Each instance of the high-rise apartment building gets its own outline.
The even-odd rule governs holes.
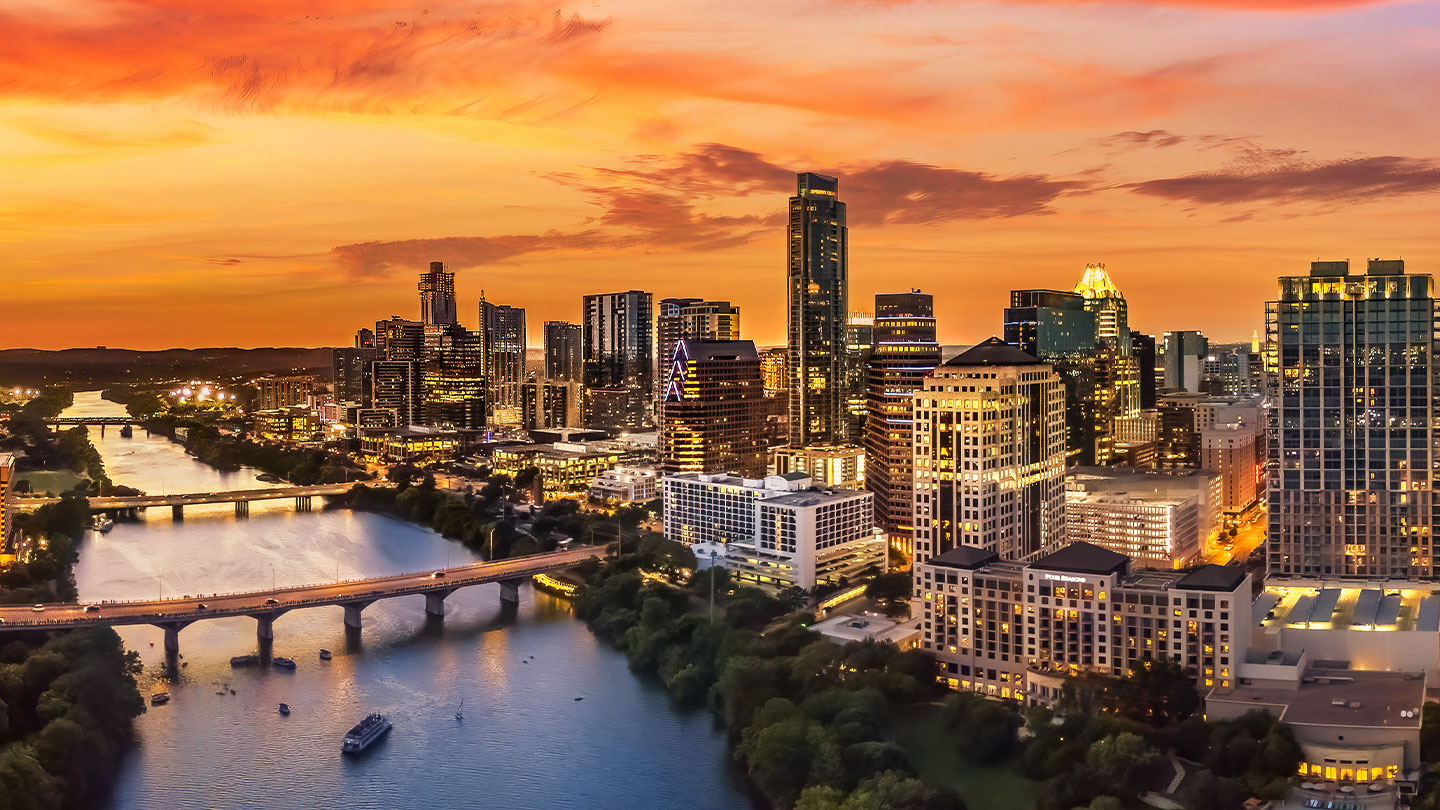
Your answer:
[[[371,367],[377,356],[375,348],[360,348],[339,348],[332,351],[332,390],[334,402],[368,404],[371,398]]]
[[[659,302],[656,313],[657,361],[661,367],[657,378],[663,381],[666,365],[674,354],[675,343],[686,338],[707,341],[728,341],[740,339],[740,311],[727,301],[707,301],[697,298],[666,298]]]
[[[842,373],[846,444],[863,444],[867,412],[866,386],[869,362],[875,343],[874,315],[864,312],[851,312],[848,318],[845,330],[845,352]]]
[[[577,382],[582,381],[582,330],[580,325],[561,321],[545,321],[544,327],[545,378],[554,381]]]
[[[560,380],[529,380],[521,385],[521,426],[527,430],[579,427],[581,420],[581,396],[579,383]]]
[[[11,534],[14,530],[15,498],[15,481],[16,467],[15,456],[10,453],[0,453],[0,556],[10,549]]]
[[[520,407],[520,385],[526,375],[526,321],[524,308],[496,304],[485,300],[483,290],[479,303],[479,332],[487,382],[488,410],[493,414],[499,409]]]
[[[845,331],[848,299],[848,230],[846,224],[846,205],[838,200],[838,181],[833,177],[808,172],[797,174],[797,194],[788,200],[788,318],[790,446],[799,447],[818,444],[842,444],[846,439],[843,365],[847,343]]]
[[[759,350],[765,397],[788,397],[788,349],[784,347],[770,347]]]
[[[1348,261],[1313,261],[1309,275],[1280,277],[1278,299],[1266,304],[1268,338],[1276,359],[1270,419],[1269,512],[1268,553],[1270,574],[1310,578],[1346,576],[1433,579],[1436,575],[1436,412],[1435,307],[1432,276],[1406,273],[1400,260],[1370,260],[1364,273],[1352,273]]]
[[[375,349],[383,359],[395,361],[418,361],[423,359],[425,340],[425,325],[419,322],[392,316],[389,320],[377,321],[374,335]]]
[[[1205,363],[1209,353],[1209,341],[1201,331],[1166,331],[1164,339],[1165,390],[1172,391],[1200,392]]]
[[[1158,365],[1156,338],[1152,335],[1131,331],[1132,350],[1136,360],[1139,376],[1139,410],[1148,410],[1156,407],[1158,391],[1163,380],[1163,366]]]
[[[901,293],[879,294],[875,298],[874,347],[868,364],[866,392],[867,416],[864,443],[866,458],[865,487],[875,495],[875,523],[888,532],[893,545],[908,553],[913,532],[913,400],[915,391],[923,385],[925,377],[941,362],[931,295],[917,290]]]
[[[488,387],[482,335],[455,324],[435,326],[422,368],[423,423],[438,427],[478,429],[486,425]]]
[[[423,417],[422,408],[420,369],[422,364],[417,361],[395,360],[377,360],[372,365],[372,407],[393,412],[395,416],[395,424],[401,427],[418,424]]]
[[[310,405],[314,387],[314,377],[307,375],[294,375],[290,376],[268,376],[259,378],[255,382],[257,392],[256,409],[267,410]]]
[[[1067,465],[1093,465],[1101,448],[1106,447],[1114,432],[1112,415],[1098,407],[1096,390],[1101,353],[1096,314],[1086,306],[1085,298],[1080,293],[1033,289],[1012,290],[1010,304],[1004,315],[1005,341],[1050,364],[1060,376],[1066,394]]]
[[[584,296],[583,318],[583,371],[586,394],[585,421],[588,426],[604,428],[641,428],[650,422],[649,406],[653,392],[653,301],[651,293],[632,290],[624,292]]]
[[[422,274],[418,285],[421,308],[421,323],[425,325],[450,325],[458,322],[454,277],[454,273],[445,270],[444,262],[434,261],[429,264],[429,271]]]
[[[765,414],[758,354],[752,341],[707,341],[684,338],[675,343],[667,367],[658,416],[661,470],[665,473],[727,473],[748,479],[764,478],[767,462],[764,428]]]
[[[1052,366],[994,336],[937,367],[914,396],[915,530],[913,560],[917,563],[961,545],[987,549],[1009,559],[1028,559],[1056,549],[1063,543],[1066,434],[1064,387]]]

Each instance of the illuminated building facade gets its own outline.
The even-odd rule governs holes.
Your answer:
[[[581,419],[581,395],[579,383],[553,380],[530,380],[521,384],[521,425],[527,430],[579,427]]]
[[[421,308],[421,322],[425,325],[450,325],[458,322],[454,277],[453,273],[445,270],[444,262],[434,261],[429,264],[429,271],[422,274],[418,285]]]
[[[458,431],[427,427],[407,427],[396,429],[363,429],[359,432],[362,456],[371,462],[404,463],[419,466],[451,462],[458,457],[460,449],[460,437]]]
[[[657,359],[661,366],[657,377],[663,385],[666,372],[665,366],[674,355],[675,343],[686,338],[707,341],[732,341],[740,339],[740,311],[727,301],[707,301],[697,298],[666,298],[659,302],[656,315]]]
[[[832,177],[808,172],[797,174],[797,194],[788,200],[788,342],[790,446],[795,447],[842,444],[847,440],[844,371],[848,283],[848,230],[846,224],[846,205],[838,200],[838,181]]]
[[[496,448],[491,456],[495,473],[514,477],[531,468],[539,469],[545,498],[569,496],[586,496],[594,479],[620,462],[622,456],[616,452],[596,450],[584,444],[558,442],[551,444],[522,445]]]
[[[845,433],[847,444],[863,444],[867,417],[867,381],[869,361],[874,349],[875,340],[874,317],[871,313],[851,312],[847,321],[845,332],[845,355],[842,372],[844,389]]]
[[[1125,555],[1136,568],[1179,569],[1198,563],[1201,555],[1200,535],[1201,505],[1192,498],[1167,497],[1147,492],[1090,492],[1080,487],[1066,487],[1066,537],[1068,542],[1085,542]]]
[[[433,344],[428,348],[422,366],[423,424],[441,427],[478,429],[486,425],[488,387],[482,335],[455,324],[431,327]]]
[[[864,435],[865,487],[875,495],[876,523],[889,534],[892,543],[908,554],[913,531],[913,464],[912,445],[913,423],[912,403],[915,390],[923,385],[925,377],[941,362],[931,295],[917,291],[876,295],[874,326],[874,350],[869,359],[866,390],[867,420]]]
[[[1267,334],[1276,352],[1275,390],[1271,391],[1268,554],[1271,576],[1355,576],[1433,579],[1436,575],[1436,417],[1435,312],[1432,276],[1406,273],[1400,260],[1369,260],[1365,273],[1351,273],[1348,261],[1312,262],[1309,275],[1280,277],[1278,299],[1267,303]]]
[[[1194,505],[1195,520],[1181,519],[1193,529],[1193,534],[1178,535],[1164,544],[1167,550],[1162,553],[1158,548],[1142,555],[1138,550],[1139,538],[1125,539],[1127,526],[1097,527],[1096,539],[1082,535],[1070,535],[1069,540],[1086,540],[1137,558],[1137,564],[1152,567],[1172,567],[1175,560],[1194,561],[1195,556],[1213,550],[1223,523],[1223,483],[1218,472],[1198,469],[1169,470],[1108,466],[1072,468],[1066,475],[1067,507],[1067,527],[1071,526],[1069,519],[1070,500],[1086,494],[1105,499],[1128,498],[1137,502],[1176,502]],[[1113,532],[1114,541],[1102,542],[1107,532]],[[1076,523],[1073,529],[1091,531]],[[1122,510],[1117,506],[1114,510],[1117,516]],[[1138,544],[1127,549],[1126,543]],[[1150,560],[1138,561],[1143,556]]]
[[[270,441],[285,443],[293,443],[306,442],[315,439],[321,427],[319,414],[313,409],[305,407],[288,407],[258,411],[254,415],[254,428],[261,438]]]
[[[994,336],[937,367],[915,394],[913,450],[915,483],[913,560],[918,563],[961,545],[994,551],[1007,559],[1028,559],[1051,551],[1063,543],[1066,436],[1064,387],[1051,366]]]
[[[770,347],[759,350],[758,354],[760,359],[764,389],[764,394],[767,398],[788,397],[788,349],[784,347]]]
[[[865,487],[867,467],[864,448],[856,445],[846,445],[832,446],[818,445],[804,448],[778,447],[771,451],[771,471],[778,475],[802,474],[821,484],[849,489],[861,489]]]
[[[372,407],[394,412],[397,425],[411,425],[419,423],[421,416],[421,388],[419,374],[420,363],[411,361],[377,360],[372,367]]]
[[[256,408],[266,410],[310,405],[314,387],[314,378],[310,376],[288,376],[280,377],[270,376],[260,378],[255,381],[257,392]]]
[[[14,454],[0,452],[0,555],[9,550],[11,537],[14,531],[16,463]]]
[[[592,501],[617,504],[644,503],[655,499],[659,496],[658,484],[659,476],[654,468],[641,468],[624,466],[604,471],[592,481],[589,496]]]
[[[517,409],[520,405],[520,383],[525,379],[526,363],[526,321],[524,308],[496,304],[485,300],[483,290],[479,303],[479,330],[485,375],[487,382],[486,394],[491,414],[503,408]]]
[[[937,657],[941,679],[951,687],[1032,704],[1052,705],[1058,700],[1067,677],[1084,672],[1126,676],[1132,663],[1169,660],[1195,671],[1201,693],[1210,688],[1234,688],[1237,665],[1249,639],[1251,596],[1249,575],[1241,568],[1206,565],[1189,573],[1135,570],[1124,555],[1079,541],[1027,563],[1002,559],[991,550],[961,546],[916,566],[917,604],[921,606],[923,648]]]
[[[1128,321],[1128,305],[1123,295],[1110,278],[1103,264],[1088,264],[1074,291],[1084,299],[1085,307],[1095,315],[1097,346],[1095,357],[1096,425],[1109,425],[1116,419],[1135,415],[1141,404],[1141,370],[1135,354]],[[1095,463],[1104,464],[1109,462],[1108,431],[1106,436],[1097,436]]]
[[[775,588],[795,586],[808,589],[822,583],[835,584],[873,566],[885,569],[886,537],[873,524],[873,495],[862,491],[815,488],[810,478],[800,473],[769,476],[761,480],[736,478],[725,474],[684,474],[666,476],[662,481],[665,538],[690,546],[697,556],[725,566],[738,580]]]
[[[1010,305],[1004,312],[1005,341],[1050,364],[1060,377],[1065,390],[1067,439],[1067,465],[1093,465],[1099,453],[1106,447],[1113,434],[1113,415],[1100,408],[1096,391],[1101,350],[1096,314],[1087,307],[1085,298],[1080,293],[1030,289],[1011,291]]]
[[[1201,468],[1219,473],[1222,484],[1221,508],[1228,515],[1236,517],[1248,510],[1262,499],[1265,491],[1265,444],[1263,424],[1245,424],[1237,421],[1205,428],[1201,432]]]
[[[378,357],[375,348],[358,348],[339,348],[332,351],[332,386],[333,398],[336,402],[365,403],[371,402],[372,382],[371,372],[373,364]]]
[[[653,302],[651,293],[631,290],[617,293],[584,296],[583,344],[583,373],[586,392],[585,420],[588,427],[633,429],[643,427],[650,423],[650,406],[654,389],[653,336]]]
[[[545,321],[544,326],[545,377],[549,380],[567,382],[579,382],[583,379],[582,368],[582,331],[580,325],[561,321]]]
[[[684,472],[726,472],[745,478],[763,478],[767,465],[764,437],[765,415],[759,359],[752,341],[709,341],[683,338],[673,344],[659,409],[660,468],[666,475]]]

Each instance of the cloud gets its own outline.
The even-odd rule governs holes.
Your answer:
[[[1091,144],[1108,152],[1129,151],[1144,148],[1166,148],[1184,143],[1189,138],[1161,129],[1145,131],[1125,131],[1101,138],[1092,139]]]
[[[1206,205],[1224,205],[1261,202],[1300,203],[1368,202],[1403,195],[1434,193],[1440,190],[1440,164],[1433,160],[1394,156],[1361,157],[1331,161],[1307,161],[1296,158],[1291,150],[1277,150],[1279,158],[1259,156],[1250,161],[1242,161],[1222,170],[1146,181],[1123,186],[1139,194]]]
[[[978,171],[957,169],[898,159],[844,165],[833,169],[813,168],[840,177],[842,198],[846,200],[851,223],[925,224],[952,221],[1011,217],[1050,213],[1052,201],[1066,192],[1087,187],[1086,181],[1056,180],[1040,173],[1001,177]],[[709,197],[792,194],[796,169],[812,169],[803,165],[785,168],[753,152],[726,144],[704,144],[671,160],[645,156],[634,161],[629,169],[598,169],[603,176],[639,181],[675,192]]]

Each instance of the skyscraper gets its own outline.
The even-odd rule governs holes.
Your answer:
[[[582,378],[582,331],[580,325],[561,321],[545,321],[544,327],[545,379],[555,381],[580,382]]]
[[[1154,336],[1131,330],[1132,351],[1135,355],[1139,376],[1139,406],[1141,410],[1152,409],[1156,407],[1159,378],[1163,374],[1157,374],[1157,361],[1156,340]]]
[[[840,444],[846,440],[843,374],[846,317],[848,310],[848,234],[845,204],[838,200],[838,181],[833,177],[807,172],[797,174],[797,194],[789,199],[788,230],[788,317],[790,446],[799,447],[822,444]]]
[[[371,392],[371,366],[376,358],[376,350],[372,348],[339,348],[332,351],[332,390],[335,402],[369,405]]]
[[[788,349],[784,347],[768,347],[759,351],[766,397],[788,397]]]
[[[425,324],[393,316],[389,320],[377,321],[375,332],[376,362],[372,364],[371,381],[371,403],[373,407],[395,411],[397,425],[402,426],[422,423],[423,419],[423,398],[422,373],[425,354]],[[440,329],[440,325],[431,325],[431,329]]]
[[[583,370],[586,393],[585,421],[588,426],[606,428],[639,428],[649,423],[649,406],[653,391],[653,301],[651,293],[631,290],[618,293],[588,295],[584,297],[583,344]]]
[[[764,478],[767,464],[764,425],[765,416],[759,358],[752,341],[707,341],[683,338],[676,343],[666,369],[664,389],[659,408],[659,433],[661,470],[666,473],[729,473],[747,479]]]
[[[864,443],[866,458],[866,488],[875,494],[875,522],[889,533],[893,545],[908,553],[913,532],[913,396],[941,360],[931,295],[913,290],[903,293],[878,294],[875,299],[874,348],[868,363],[866,392],[867,416]]]
[[[438,324],[443,325],[458,323],[454,278],[454,274],[445,270],[444,262],[435,261],[430,263],[428,272],[422,274],[418,285],[421,307],[421,322],[426,325]]]
[[[1140,401],[1140,370],[1135,355],[1128,322],[1128,306],[1123,295],[1110,278],[1103,264],[1087,264],[1081,280],[1073,290],[1084,298],[1085,308],[1095,314],[1097,335],[1095,402],[1097,417],[1096,463],[1109,464],[1114,420],[1132,417],[1138,413]],[[1101,425],[1108,426],[1103,436],[1098,434]]]
[[[423,421],[429,425],[456,428],[480,428],[485,426],[487,411],[487,377],[482,335],[456,324],[436,327],[440,330],[434,335],[435,345],[428,347],[422,367]]]
[[[1436,412],[1435,307],[1432,276],[1406,273],[1400,260],[1369,260],[1365,273],[1351,273],[1348,261],[1313,261],[1309,275],[1280,277],[1278,300],[1266,303],[1268,337],[1277,363],[1269,412],[1270,434],[1268,559],[1270,574],[1311,578],[1338,576],[1433,579],[1436,575]]]
[[[1200,392],[1205,362],[1209,351],[1209,342],[1200,331],[1167,331],[1164,336],[1164,350],[1165,390],[1172,391]]]
[[[851,312],[848,317],[845,329],[845,351],[842,369],[842,394],[845,424],[844,443],[858,445],[863,443],[867,413],[867,399],[866,388],[869,361],[875,345],[875,334],[874,315],[866,312]]]
[[[1063,543],[1065,454],[1064,390],[1061,381],[1051,366],[994,336],[937,367],[915,394],[914,419],[914,564],[963,545],[981,548],[1011,559],[1027,559],[1056,550]]]
[[[1078,293],[1035,289],[1029,290],[1012,290],[1010,305],[1004,312],[1005,341],[1042,360],[1051,363],[1064,384],[1066,399],[1067,461],[1070,466],[1095,464],[1098,452],[1112,434],[1111,415],[1097,408],[1096,388],[1099,377],[1097,367],[1101,359],[1096,314],[1086,307],[1084,297]]]
[[[497,409],[521,407],[519,385],[525,379],[526,332],[525,309],[495,304],[486,300],[482,291],[479,303],[479,332],[487,385],[488,410],[493,416]]]
[[[674,355],[674,343],[686,338],[705,341],[740,340],[740,311],[727,301],[706,301],[696,298],[666,298],[659,302],[656,315],[657,357],[662,366]],[[663,369],[659,377],[666,376]]]

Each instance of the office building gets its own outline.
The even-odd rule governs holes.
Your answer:
[[[726,566],[738,580],[779,589],[792,586],[803,588],[852,580],[865,570],[885,570],[886,538],[873,524],[873,495],[863,491],[816,488],[810,478],[800,473],[754,480],[719,474],[684,474],[666,476],[662,482],[665,538],[690,546],[699,558]]]
[[[971,546],[995,552],[1007,559],[1029,559],[1051,551],[1063,543],[1066,436],[1064,389],[1052,366],[994,336],[937,367],[914,396],[915,529],[913,558],[917,563],[959,546]]]
[[[867,466],[864,448],[856,445],[817,445],[801,448],[780,446],[772,449],[770,455],[770,471],[776,475],[802,474],[823,485],[851,489],[865,489]]]
[[[1257,431],[1264,422],[1264,408],[1261,396],[1232,397],[1182,392],[1169,392],[1159,397],[1157,442],[1159,466],[1172,469],[1201,467],[1203,431],[1216,426],[1237,423]]]
[[[321,427],[320,417],[316,410],[306,407],[286,407],[259,411],[254,414],[254,430],[264,440],[288,444],[306,442],[316,439]]]
[[[659,493],[658,484],[659,476],[654,468],[648,468],[621,466],[604,471],[594,479],[591,485],[589,496],[592,501],[615,504],[628,504],[645,503],[656,499]]]
[[[521,426],[528,431],[547,429],[579,427],[581,422],[581,392],[579,383],[553,380],[530,380],[521,384]]]
[[[425,325],[450,325],[458,323],[454,276],[452,272],[446,271],[443,262],[431,261],[428,272],[421,275],[418,286],[420,299],[421,323]]]
[[[646,292],[633,290],[619,293],[588,295],[584,297],[583,343],[583,372],[586,395],[585,421],[588,426],[612,429],[635,429],[650,425],[650,406],[654,389],[653,334],[652,295]]]
[[[12,453],[0,453],[0,555],[9,550],[14,528],[15,505],[16,459]]]
[[[366,328],[360,328],[356,333],[354,340],[353,348],[368,349],[374,349],[376,346],[376,338],[374,330]]]
[[[1163,385],[1163,366],[1158,364],[1156,337],[1138,332],[1131,330],[1131,344],[1138,371],[1139,406],[1141,410],[1155,409],[1157,402],[1157,392]]]
[[[595,478],[605,471],[617,466],[622,460],[620,452],[604,450],[582,443],[556,442],[552,444],[534,444],[497,447],[492,454],[492,465],[495,473],[514,477],[532,468],[538,470],[541,481],[541,488],[546,499],[562,497],[586,497]]]
[[[788,200],[788,342],[790,446],[839,445],[846,442],[844,363],[846,351],[846,317],[848,310],[848,230],[846,224],[846,205],[838,200],[838,180],[809,172],[797,174],[797,194]]]
[[[712,341],[682,338],[673,345],[667,368],[658,416],[660,455],[660,468],[665,474],[723,472],[746,478],[763,478],[768,462],[764,437],[765,412],[759,358],[752,341]]]
[[[1309,276],[1280,277],[1278,299],[1266,304],[1268,341],[1275,347],[1278,365],[1270,412],[1269,518],[1268,551],[1271,576],[1354,576],[1433,579],[1436,574],[1436,419],[1435,314],[1432,276],[1406,273],[1400,260],[1370,260],[1364,273],[1351,273],[1348,261],[1312,262]]]
[[[411,426],[392,429],[386,428],[360,429],[360,443],[362,456],[368,461],[379,463],[406,464],[421,466],[455,461],[460,453],[460,434],[456,430],[424,426]]]
[[[1263,391],[1263,377],[1259,354],[1248,342],[1239,344],[1212,345],[1205,362],[1200,388],[1209,393],[1222,395],[1241,396],[1257,394]]]
[[[544,326],[544,345],[545,367],[544,372],[546,379],[553,381],[572,382],[581,382],[583,378],[582,369],[582,331],[580,325],[561,321],[545,321]]]
[[[310,405],[314,387],[314,380],[313,376],[270,376],[259,378],[254,382],[257,390],[256,409],[268,410]]]
[[[1066,393],[1067,465],[1093,465],[1111,440],[1115,415],[1100,408],[1097,393],[1101,355],[1096,314],[1087,308],[1085,298],[1078,293],[1047,290],[1012,290],[1010,305],[1004,312],[1005,341],[1050,364],[1060,377]]]
[[[867,411],[867,380],[869,361],[874,349],[874,318],[872,314],[863,312],[851,312],[848,318],[845,330],[845,355],[842,367],[843,394],[846,444],[863,445]]]
[[[334,401],[367,404],[371,401],[372,387],[371,367],[377,358],[377,353],[373,346],[373,339],[371,348],[339,348],[332,351],[332,391]]]
[[[1200,392],[1205,365],[1209,355],[1209,341],[1200,331],[1171,331],[1164,334],[1164,357],[1165,379],[1164,388],[1169,391]]]
[[[867,368],[867,419],[863,444],[866,462],[865,487],[875,495],[875,520],[896,547],[908,554],[913,533],[913,395],[940,360],[932,295],[915,290],[901,293],[879,294],[875,298],[874,345]]]
[[[1205,428],[1200,433],[1201,468],[1218,473],[1222,484],[1221,509],[1229,519],[1235,519],[1259,504],[1264,495],[1265,475],[1265,444],[1263,424],[1248,424],[1236,421]]]
[[[1068,542],[1086,542],[1127,556],[1136,568],[1180,569],[1199,563],[1201,556],[1200,533],[1201,505],[1193,498],[1158,496],[1150,492],[1089,492],[1081,486],[1066,488],[1066,536]]]
[[[479,332],[482,348],[489,406],[489,412],[493,415],[500,409],[518,409],[520,405],[520,385],[526,376],[526,322],[524,308],[495,304],[486,300],[482,291],[479,303]]]
[[[921,606],[923,648],[935,656],[950,687],[1038,705],[1054,705],[1070,676],[1084,672],[1126,677],[1132,664],[1169,659],[1194,672],[1202,693],[1212,687],[1231,688],[1237,683],[1236,667],[1246,647],[1251,609],[1250,577],[1242,568],[1207,565],[1188,573],[1133,569],[1125,555],[1078,541],[1027,563],[1002,559],[994,551],[961,545],[919,564],[916,570],[917,604]]]
[[[788,349],[784,347],[770,347],[759,350],[764,390],[764,395],[768,398],[786,398],[788,408]]]
[[[1083,496],[1114,501],[1126,499],[1142,504],[1178,503],[1184,505],[1176,510],[1177,519],[1191,529],[1184,532],[1172,532],[1163,544],[1153,541],[1155,534],[1148,534],[1146,542],[1151,550],[1141,554],[1138,550],[1141,538],[1126,536],[1139,525],[1086,528],[1077,522],[1070,540],[1087,540],[1136,558],[1137,566],[1166,568],[1192,563],[1213,550],[1222,526],[1223,484],[1220,474],[1207,470],[1194,469],[1170,470],[1108,466],[1074,468],[1067,473],[1065,483],[1067,494],[1067,526],[1070,505]],[[1118,516],[1124,509],[1115,505],[1111,511]],[[1194,521],[1187,518],[1193,504]],[[1135,520],[1154,520],[1154,515]],[[1108,536],[1116,539],[1101,543]]]
[[[440,427],[478,429],[486,426],[488,388],[482,335],[455,324],[427,326],[430,343],[421,366],[422,384],[422,420],[424,424]]]
[[[419,424],[423,416],[422,408],[420,372],[421,364],[417,361],[391,360],[377,360],[372,365],[372,407],[393,412],[397,425],[404,426]]]
[[[705,341],[731,341],[740,339],[740,311],[727,301],[707,301],[697,298],[667,298],[660,301],[656,310],[657,360],[660,368],[656,378],[663,384],[665,376],[665,366],[674,355],[675,343],[686,338]]]
[[[377,321],[374,338],[377,356],[386,360],[419,362],[423,359],[425,343],[425,325],[419,322],[392,316],[389,320]]]
[[[1097,347],[1095,354],[1095,404],[1097,425],[1110,425],[1117,419],[1135,415],[1141,407],[1141,370],[1135,354],[1128,321],[1128,306],[1123,295],[1108,274],[1103,264],[1088,264],[1074,292],[1083,296],[1085,308],[1095,314]],[[1109,463],[1108,436],[1097,437],[1096,464]]]

